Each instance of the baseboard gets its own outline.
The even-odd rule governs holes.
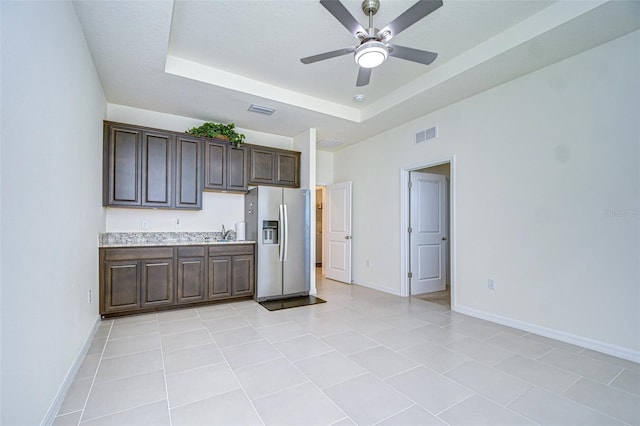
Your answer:
[[[377,285],[361,281],[352,281],[352,284],[358,285],[364,287],[379,291],[390,294],[398,296],[402,296],[399,289],[397,290],[391,289],[384,287],[377,286]]]
[[[640,363],[640,351],[636,351],[628,348],[618,346],[584,337],[545,327],[498,315],[488,312],[457,304],[451,307],[453,311],[492,322],[522,330],[564,342],[576,345],[599,352],[638,363]]]
[[[52,425],[56,416],[72,383],[74,378],[80,367],[91,345],[95,335],[101,322],[100,316],[98,317],[94,326],[68,371],[57,393],[45,415],[40,425]]]

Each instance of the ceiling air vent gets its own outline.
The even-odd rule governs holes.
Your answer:
[[[415,143],[420,143],[434,138],[437,137],[437,127],[435,126],[428,129],[416,133],[415,138]]]
[[[249,111],[266,115],[270,116],[271,115],[275,112],[275,109],[258,105],[252,103],[248,110]]]
[[[335,147],[342,144],[342,142],[340,141],[327,139],[323,139],[317,143],[317,146],[325,147],[326,148],[330,148]]]

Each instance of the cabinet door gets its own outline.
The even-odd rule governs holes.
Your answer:
[[[142,286],[141,297],[141,307],[148,307],[170,305],[174,303],[174,287],[173,258],[168,259],[148,260],[141,260],[141,282]]]
[[[193,258],[178,258],[178,286],[177,293],[178,303],[188,303],[201,301],[205,299],[205,262],[204,257],[197,257]]]
[[[254,290],[254,255],[237,255],[232,257],[232,295],[236,296],[247,295],[252,295]]]
[[[176,139],[176,177],[175,208],[195,209],[202,210],[202,182],[203,178],[202,167],[202,143],[200,139],[186,136],[178,136]]]
[[[110,125],[105,127],[105,142],[107,153],[106,170],[104,171],[107,182],[104,188],[105,193],[104,205],[131,206],[141,206],[141,172],[140,165],[142,131],[138,129]]]
[[[277,184],[280,185],[298,187],[300,186],[299,179],[299,171],[300,157],[298,153],[277,153],[276,161],[277,163]]]
[[[134,260],[127,260],[123,261],[108,261],[104,262],[104,313],[112,313],[137,309],[140,304],[140,284],[139,263]]]
[[[204,188],[209,189],[214,189],[223,190],[227,188],[227,152],[228,144],[222,141],[206,140],[205,145],[205,177]]]
[[[170,207],[172,202],[172,142],[173,136],[167,133],[144,131],[142,137],[142,205],[153,207]]]
[[[219,299],[231,296],[232,271],[231,256],[218,256],[209,258],[208,279],[208,297],[210,300]]]
[[[227,189],[231,190],[244,191],[248,191],[248,186],[246,169],[247,159],[247,151],[243,148],[239,148],[229,147],[227,152],[228,164],[228,170]]]
[[[276,180],[276,176],[274,168],[275,160],[275,152],[268,150],[256,148],[251,148],[250,153],[250,183],[257,184],[275,184]]]

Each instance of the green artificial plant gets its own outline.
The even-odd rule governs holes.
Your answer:
[[[202,126],[189,129],[186,133],[197,136],[203,136],[203,137],[227,139],[232,145],[238,147],[242,145],[245,140],[245,136],[235,130],[235,123],[225,124],[210,122],[205,122]]]

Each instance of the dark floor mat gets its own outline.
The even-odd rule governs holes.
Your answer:
[[[260,302],[258,303],[270,311],[275,311],[285,309],[298,307],[312,305],[322,303],[326,303],[326,301],[317,297],[313,296],[303,296],[299,297],[295,297],[286,299],[275,300]]]

